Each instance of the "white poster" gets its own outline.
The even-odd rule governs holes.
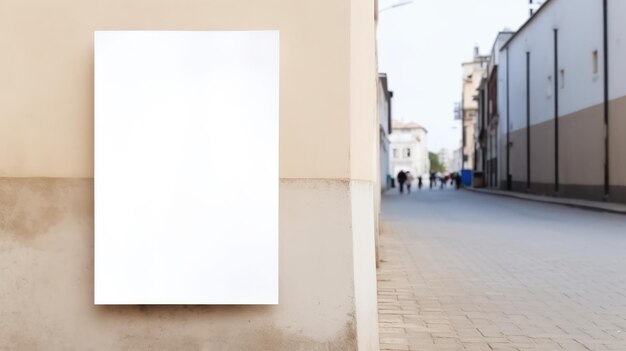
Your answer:
[[[97,31],[95,39],[95,304],[278,304],[278,196],[279,174],[279,36],[277,31],[205,32],[172,31]]]

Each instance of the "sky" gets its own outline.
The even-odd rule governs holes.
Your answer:
[[[494,41],[498,32],[504,29],[517,30],[528,18],[528,0],[415,0],[410,4],[386,10],[380,13],[378,23],[378,58],[379,72],[388,73],[389,88],[395,93],[392,102],[392,114],[394,119],[417,122],[428,130],[428,150],[437,152],[444,147],[451,151],[460,147],[461,137],[460,121],[454,121],[454,103],[461,101],[462,78],[461,63],[472,60],[475,45],[479,47],[481,55],[490,53]],[[380,10],[400,0],[378,0]]]

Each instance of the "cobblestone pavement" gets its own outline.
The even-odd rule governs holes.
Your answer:
[[[496,196],[449,189],[415,192],[409,196],[393,194],[384,196],[381,242],[381,263],[378,275],[379,313],[381,350],[546,350],[613,350],[626,351],[626,215],[610,214]]]

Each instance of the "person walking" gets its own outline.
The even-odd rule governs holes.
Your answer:
[[[461,175],[458,173],[456,173],[454,178],[455,180],[455,185],[457,190],[459,190],[461,185]]]
[[[431,172],[430,175],[430,179],[429,177],[430,184],[429,182],[430,189],[433,189],[433,186],[435,186],[436,177],[434,172]]]
[[[423,178],[424,177],[420,176],[418,178],[418,187],[420,191],[423,185]]]
[[[405,172],[401,170],[398,174],[397,176],[397,180],[399,185],[399,191],[401,195],[404,191],[404,185],[407,179],[407,176]]]
[[[411,193],[411,189],[412,183],[415,179],[413,175],[409,172],[411,171],[407,171],[406,173],[407,179],[406,178],[407,191],[409,195]]]

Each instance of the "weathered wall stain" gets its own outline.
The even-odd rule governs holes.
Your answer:
[[[202,351],[202,346],[199,340],[193,336],[169,336],[171,337],[124,335],[119,339],[114,347],[115,349],[124,350],[151,350],[174,351],[182,350],[197,351]]]
[[[191,351],[209,350],[232,351],[244,350],[252,351],[335,351],[356,350],[356,336],[352,323],[348,323],[332,338],[323,342],[304,337],[295,333],[288,333],[274,326],[265,327],[251,337],[249,335],[236,337],[237,331],[213,336],[209,329],[203,336],[191,335],[183,332],[177,335],[169,335],[169,333],[163,333],[163,328],[140,335],[132,334],[122,335],[115,343],[114,350],[151,350],[176,351],[180,350]]]
[[[194,306],[184,305],[162,306],[93,306],[93,179],[0,178],[0,350],[175,350],[330,351],[357,350],[352,282],[347,277],[353,268],[348,244],[351,240],[349,208],[349,182],[323,180],[281,181],[280,247],[289,248],[280,250],[281,300],[279,306]]]
[[[4,178],[0,185],[0,232],[9,235],[14,239],[24,244],[31,244],[38,236],[47,232],[65,218],[69,213],[81,216],[82,220],[93,223],[92,215],[93,211],[93,180],[84,179],[68,180],[52,178]],[[84,190],[79,193],[73,192],[71,188],[77,185]]]

